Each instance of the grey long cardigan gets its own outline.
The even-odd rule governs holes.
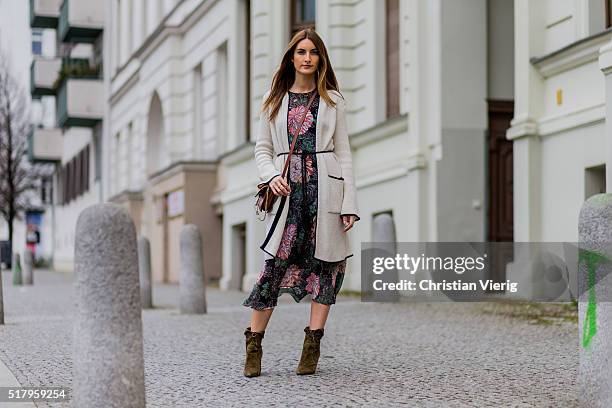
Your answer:
[[[335,108],[329,105],[320,97],[316,127],[316,141],[317,151],[332,150],[334,152],[317,154],[318,195],[316,229],[316,241],[314,258],[330,262],[344,260],[352,255],[347,232],[343,232],[344,226],[340,215],[354,214],[359,219],[352,164],[352,158],[347,129],[345,113],[345,101],[337,91],[328,91],[329,95],[336,104]],[[281,173],[288,154],[278,155],[289,150],[287,126],[288,95],[286,92],[281,107],[273,123],[268,120],[269,112],[262,112],[260,117],[254,154],[261,182],[268,182]],[[265,259],[270,259],[275,256],[280,245],[288,213],[289,196],[280,196],[276,199],[273,209],[266,216],[266,236],[260,248],[266,253]],[[263,97],[263,101],[268,97],[269,91]]]

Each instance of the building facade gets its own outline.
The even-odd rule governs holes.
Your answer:
[[[50,188],[53,204],[48,210],[53,238],[52,249],[54,269],[61,271],[72,271],[74,266],[74,247],[76,223],[79,213],[85,208],[102,200],[101,181],[102,140],[104,108],[103,60],[104,36],[104,2],[65,0],[30,0],[30,24],[33,36],[40,36],[42,52],[33,59],[30,70],[30,89],[34,103],[43,113],[43,120],[36,121],[30,138],[30,161],[37,163],[54,163],[55,169]]]
[[[344,289],[360,290],[360,243],[371,241],[379,215],[391,214],[397,241],[576,241],[579,208],[587,197],[606,190],[612,157],[606,137],[609,91],[612,8],[607,0],[434,0],[425,2],[416,0],[289,0],[115,0],[107,2],[80,2],[74,8],[69,0],[32,0],[32,27],[57,42],[32,63],[32,94],[53,107],[57,117],[36,130],[33,141],[46,141],[38,157],[59,164],[53,186],[57,197],[54,249],[57,268],[71,268],[76,214],[90,203],[109,200],[124,206],[131,213],[139,233],[151,239],[155,281],[178,282],[180,227],[193,222],[202,230],[206,275],[225,288],[249,290],[262,267],[264,225],[253,212],[253,197],[258,177],[253,155],[260,105],[291,34],[301,25],[313,25],[326,43],[346,104],[361,219],[349,233],[354,256],[350,258]],[[81,102],[61,108],[61,99],[69,92],[83,91]],[[67,59],[86,58],[87,69],[64,69]],[[80,156],[87,145],[95,159]],[[52,73],[62,71],[61,82]]]
[[[515,4],[516,28],[516,110],[508,136],[514,145],[515,212],[517,219],[515,237],[516,241],[563,241],[576,242],[578,238],[578,219],[581,206],[590,195],[606,191],[606,174],[609,169],[606,148],[610,135],[605,132],[606,107],[611,105],[605,94],[605,76],[600,65],[600,49],[612,40],[610,2],[587,0],[554,2],[550,1],[534,2],[516,0]]]
[[[249,290],[262,267],[264,223],[256,219],[252,201],[258,177],[253,155],[259,109],[291,33],[301,25],[313,24],[326,44],[346,102],[361,219],[349,233],[354,256],[350,258],[344,289],[360,289],[360,243],[372,241],[372,232],[379,214],[392,214],[398,241],[455,241],[512,240],[512,206],[494,216],[498,223],[491,227],[488,196],[507,198],[513,188],[498,181],[509,177],[505,133],[513,114],[514,82],[513,2],[489,0],[465,1],[345,1],[203,0],[165,1],[114,0],[107,10],[113,52],[107,54],[109,108],[108,131],[105,135],[105,198],[122,204],[131,212],[140,233],[151,238],[155,281],[178,281],[179,268],[179,233],[183,224],[194,223],[202,229],[206,276],[219,280],[222,288]],[[486,179],[490,168],[505,170],[494,183]],[[492,133],[499,140],[491,160],[487,151]]]

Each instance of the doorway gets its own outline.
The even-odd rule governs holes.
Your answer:
[[[513,242],[513,142],[506,139],[506,133],[514,114],[514,102],[505,100],[488,100],[488,128],[487,147],[488,183],[487,188],[488,192],[487,237],[487,242]],[[490,265],[488,278],[498,282],[504,282],[506,278],[506,265],[514,260],[513,245],[496,246],[493,243],[489,261]]]
[[[506,139],[506,133],[514,114],[514,101],[488,100],[488,107],[488,138],[487,142],[488,148],[488,227],[487,240],[491,242],[513,242],[513,146],[512,141]]]

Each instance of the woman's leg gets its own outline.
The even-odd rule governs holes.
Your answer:
[[[311,308],[310,321],[309,326],[312,331],[317,329],[324,328],[330,308],[330,305],[321,304],[313,300],[311,303]]]
[[[266,328],[274,308],[269,308],[271,309],[259,310],[253,309],[251,316],[251,331],[256,332],[263,332]]]

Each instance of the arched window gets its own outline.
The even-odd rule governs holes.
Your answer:
[[[147,127],[147,140],[146,145],[147,151],[146,158],[147,162],[146,164],[147,174],[150,175],[164,167],[169,161],[165,152],[165,135],[163,111],[161,101],[157,93],[154,93],[151,101],[148,118]]]

